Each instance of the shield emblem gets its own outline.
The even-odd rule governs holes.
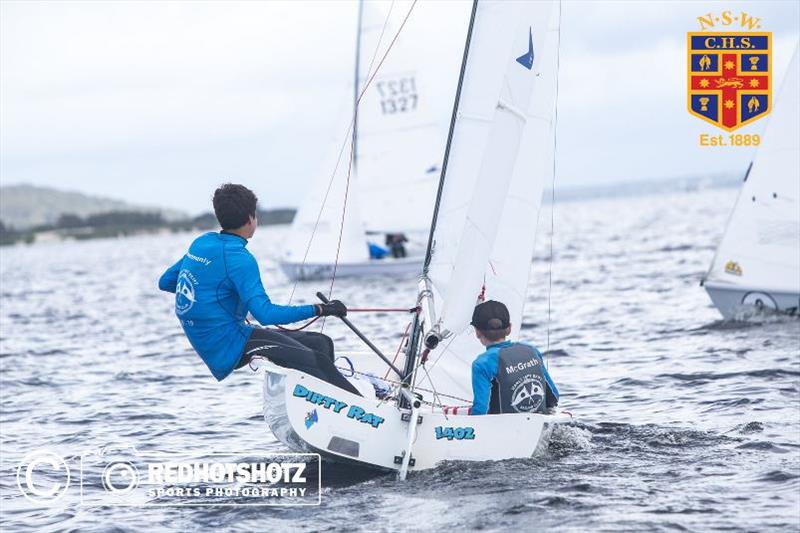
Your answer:
[[[771,51],[772,47],[772,32],[690,32],[687,36],[688,64],[688,108],[690,113],[727,131],[732,131],[766,116],[771,109],[772,73]]]

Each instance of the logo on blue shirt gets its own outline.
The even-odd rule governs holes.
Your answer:
[[[177,280],[176,291],[175,309],[177,314],[180,315],[184,314],[191,309],[196,301],[194,287],[196,281],[190,271],[184,268],[180,273]]]

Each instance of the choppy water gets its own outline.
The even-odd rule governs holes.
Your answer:
[[[404,484],[387,475],[369,475],[342,468],[325,470],[323,504],[318,508],[86,508],[68,500],[61,508],[33,507],[19,496],[15,482],[15,466],[27,450],[44,447],[67,456],[92,448],[118,444],[199,456],[216,449],[232,453],[282,451],[261,419],[261,378],[243,370],[217,384],[190,348],[173,316],[170,296],[157,292],[155,283],[162,270],[182,254],[193,236],[180,234],[2,249],[0,253],[2,303],[0,315],[1,458],[2,530],[231,530],[420,530],[475,529],[788,531],[800,529],[800,321],[769,318],[749,323],[723,323],[697,282],[709,263],[736,190],[716,191],[573,202],[557,206],[551,329],[551,371],[562,392],[562,406],[575,414],[578,425],[558,431],[546,456],[524,461],[471,464],[453,463],[413,476]],[[415,291],[414,280],[394,283],[339,280],[335,295],[353,305],[410,305]],[[525,338],[545,347],[547,335],[547,241],[540,238],[525,322]],[[261,262],[265,283],[274,301],[285,301],[291,289],[272,262],[286,229],[262,228],[250,246]],[[359,316],[353,319],[386,351],[395,345],[405,323],[396,316]],[[360,347],[344,330],[328,324],[340,347]],[[318,284],[305,283],[298,286],[296,299],[311,301]]]

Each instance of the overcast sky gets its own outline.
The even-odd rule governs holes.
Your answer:
[[[0,2],[0,184],[34,183],[194,212],[208,210],[211,191],[220,181],[238,181],[254,187],[265,207],[297,205],[329,149],[352,75],[357,3],[349,1],[131,2]],[[697,16],[726,9],[761,17],[762,30],[774,32],[774,80],[779,84],[797,41],[800,23],[800,2],[791,0],[776,2],[591,2],[563,1],[557,186],[595,185],[623,181],[744,171],[753,152],[751,148],[717,149],[698,147],[698,134],[720,132],[686,112],[686,31],[700,31]],[[742,133],[761,133],[765,120],[738,131]]]

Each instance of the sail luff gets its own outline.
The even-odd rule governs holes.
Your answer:
[[[445,337],[448,332],[458,333],[467,326],[472,307],[481,289],[481,283],[498,229],[500,216],[508,191],[526,123],[532,88],[536,77],[532,69],[534,58],[534,40],[538,51],[543,49],[551,3],[486,3],[479,10],[480,19],[476,31],[481,44],[478,54],[469,63],[466,105],[461,105],[453,138],[457,145],[448,163],[449,171],[458,178],[444,184],[437,222],[431,241],[432,252],[425,275],[434,288],[437,315],[433,332]]]
[[[483,349],[467,326],[474,305],[483,285],[487,298],[503,301],[510,309],[514,337],[518,334],[527,287],[543,187],[553,170],[553,131],[558,33],[558,21],[552,2],[497,4],[481,3],[495,12],[477,10],[472,51],[476,56],[469,61],[453,143],[433,245],[426,285],[422,287],[423,307],[434,308],[426,314],[426,340],[444,338],[431,353],[424,374],[417,373],[417,384],[466,401],[471,398],[470,371],[472,361]],[[485,84],[493,75],[500,78],[496,93],[484,85],[482,93],[476,93],[475,85]],[[478,96],[491,102],[489,109],[476,100]],[[498,43],[498,34],[512,37],[508,42]]]
[[[446,175],[453,135],[455,129],[458,113],[459,105],[466,67],[469,55],[470,46],[478,3],[479,0],[473,0],[473,4],[469,22],[456,91],[448,134],[442,164],[430,229],[426,250],[426,254],[423,267],[423,276],[427,275],[428,270],[431,258],[436,226]]]
[[[716,285],[780,293],[800,293],[800,187],[800,104],[797,95],[800,90],[800,47],[796,47],[783,83],[752,164],[752,168],[741,190],[705,281]]]
[[[729,213],[724,226],[723,235],[727,232],[732,220],[737,207],[742,197],[744,186],[748,179],[753,167],[753,160],[751,160],[746,171],[743,179],[742,180],[742,186],[739,190],[733,208]],[[703,276],[700,283],[701,287],[712,275],[712,273],[718,263],[718,260],[720,248],[717,247],[711,262],[706,272]]]

